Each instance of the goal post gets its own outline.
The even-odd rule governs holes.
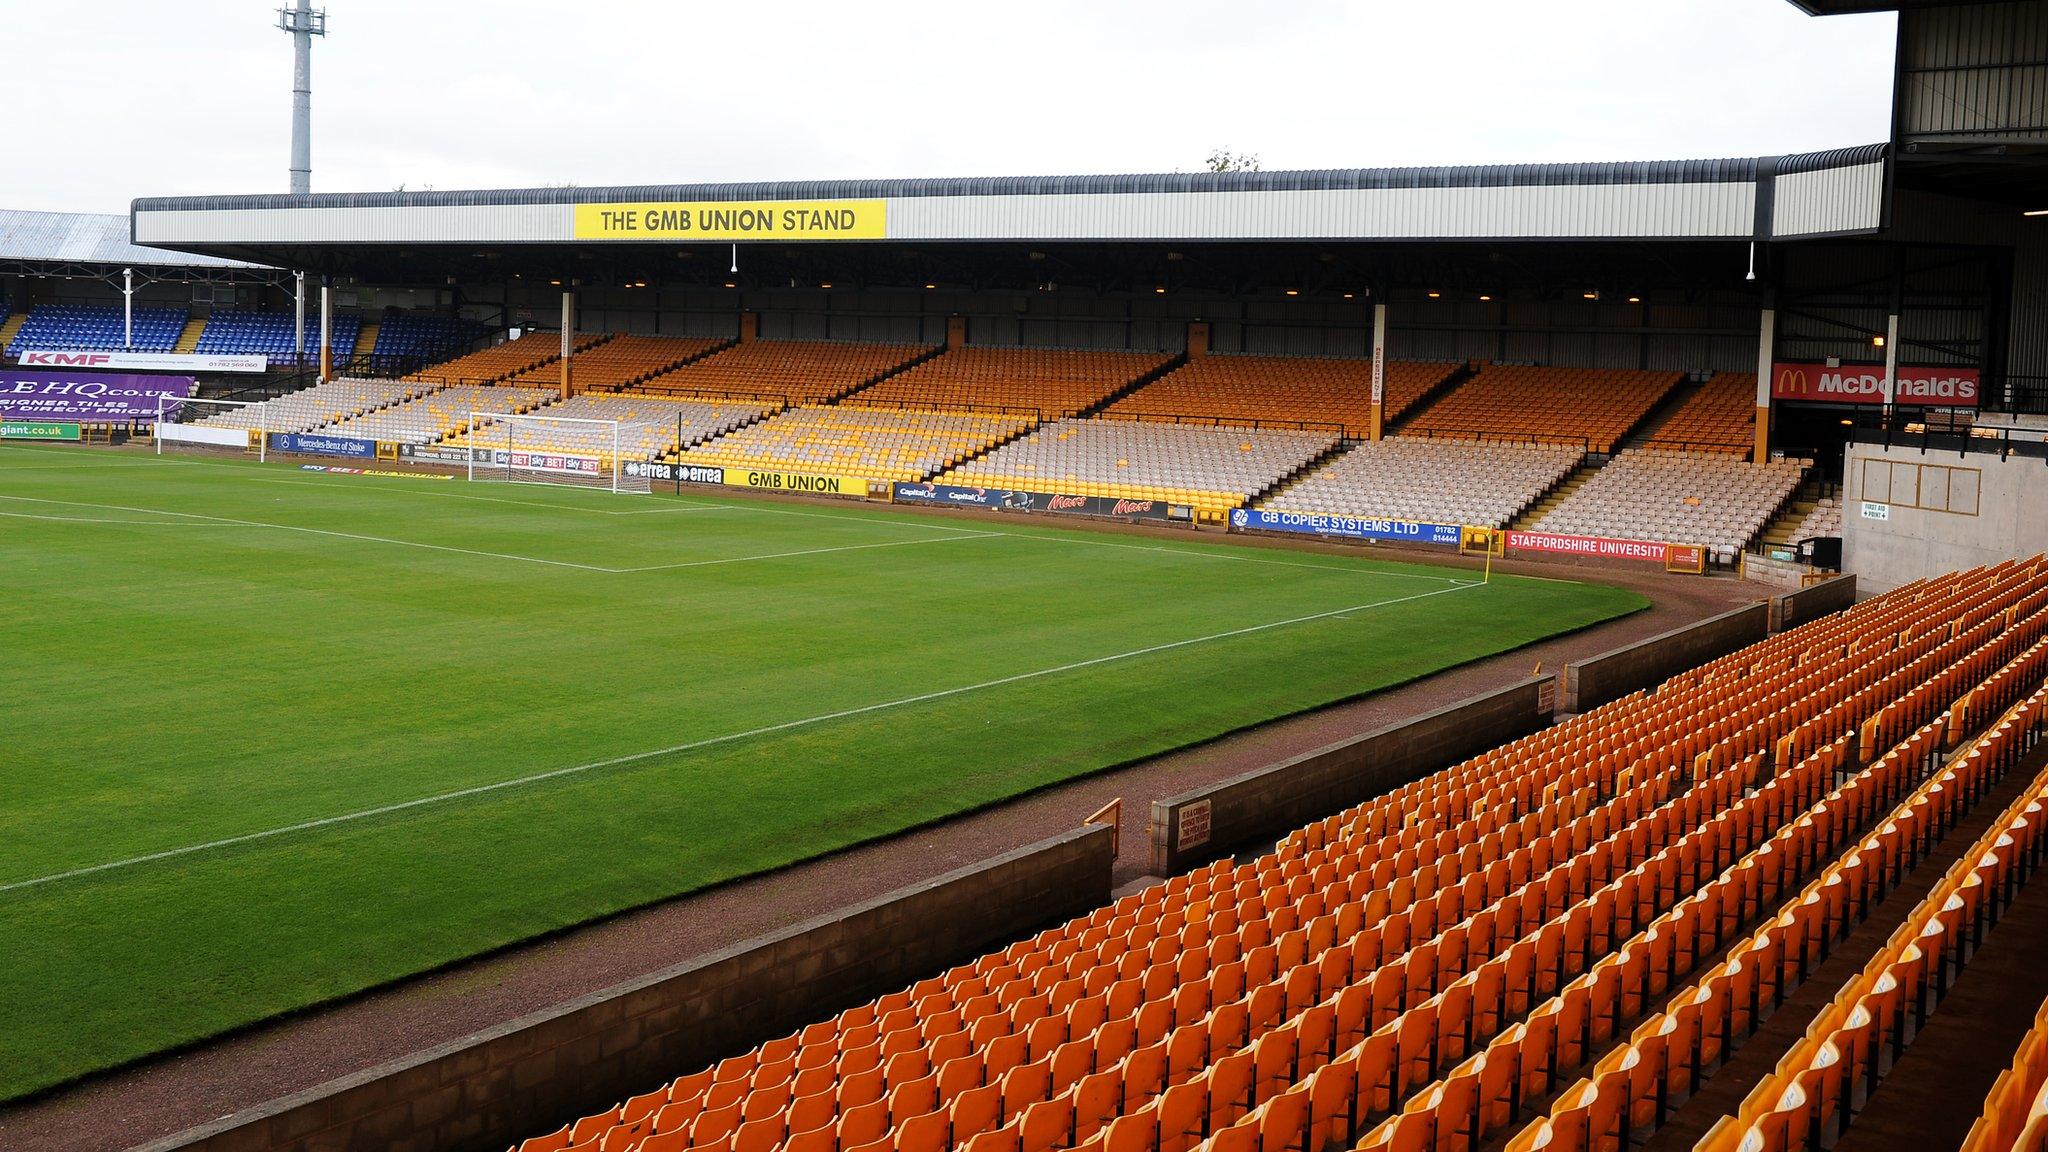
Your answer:
[[[470,480],[569,486],[600,489],[618,493],[645,493],[651,491],[648,476],[628,474],[627,463],[646,457],[635,449],[642,438],[634,433],[640,427],[613,420],[471,411],[468,431],[462,440],[467,446],[467,473]]]
[[[245,401],[159,395],[157,399],[157,415],[151,431],[156,453],[162,456],[168,443],[176,449],[184,446],[221,448],[254,453],[259,461],[266,461],[271,412],[264,401]]]

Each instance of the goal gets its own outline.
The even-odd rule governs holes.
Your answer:
[[[647,475],[628,475],[627,461],[645,459],[652,450],[639,448],[647,439],[642,425],[606,420],[471,411],[467,443],[469,480],[577,486],[637,494],[651,491]]]
[[[232,449],[255,454],[259,461],[267,459],[270,411],[264,401],[243,401],[189,397],[158,396],[158,409],[152,433],[157,454],[163,454],[168,444],[174,451],[190,446]]]

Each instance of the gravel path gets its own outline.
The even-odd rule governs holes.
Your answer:
[[[1538,562],[1496,563],[1503,570],[1592,580],[1634,588],[1652,599],[1653,608],[1627,618],[1448,671],[1387,692],[1295,717],[1113,772],[1059,785],[1002,805],[889,839],[577,928],[98,1077],[24,1104],[0,1108],[0,1147],[13,1152],[114,1152],[376,1065],[1040,839],[1076,823],[1112,799],[1124,798],[1117,886],[1139,880],[1148,866],[1149,801],[1313,749],[1520,679],[1540,661],[1547,670],[1763,597],[1763,587],[1734,579],[1683,577],[1639,569]],[[1245,546],[1357,552],[1353,547],[1244,540]],[[1442,553],[1379,551],[1383,555],[1443,563]],[[1101,529],[1188,538],[1184,529]]]

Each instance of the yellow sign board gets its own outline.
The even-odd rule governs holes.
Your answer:
[[[772,490],[850,496],[865,498],[868,492],[867,478],[836,475],[820,475],[762,471],[731,467],[725,467],[722,472],[725,485]]]
[[[632,240],[804,240],[881,239],[886,237],[886,201],[878,199],[862,200],[673,202],[659,203],[604,203],[575,205],[574,234],[575,239]]]

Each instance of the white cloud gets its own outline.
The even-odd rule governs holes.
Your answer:
[[[1887,135],[1893,16],[1809,19],[1781,0],[1496,0],[1131,4],[1052,0],[1028,4],[762,2],[721,5],[590,0],[575,5],[509,0],[487,7],[408,0],[331,0],[331,34],[314,47],[314,189],[322,191],[732,180],[1193,170],[1215,146],[1259,153],[1268,169],[1761,155],[1869,143]],[[10,52],[9,90],[37,94],[9,118],[8,164],[0,169],[0,206],[122,212],[133,195],[283,191],[288,151],[291,44],[257,0],[120,1],[111,5],[21,5],[6,18],[12,45],[84,44],[89,66],[75,52]]]

